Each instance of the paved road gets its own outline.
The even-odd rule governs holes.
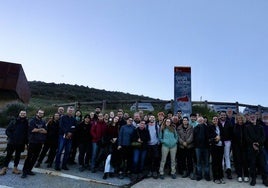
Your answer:
[[[177,187],[182,188],[207,188],[211,187],[216,188],[248,188],[253,186],[249,186],[249,183],[242,182],[242,183],[237,182],[236,179],[229,180],[225,180],[227,184],[217,184],[213,183],[213,181],[208,182],[204,180],[199,181],[193,180],[188,179],[190,178],[183,178],[179,177],[175,180],[170,178],[171,177],[167,177],[163,180],[158,179],[156,180],[151,178],[147,179],[145,179],[142,181],[132,186],[132,188],[173,188]],[[256,186],[254,186],[256,188],[262,188],[266,187],[262,184],[262,180],[258,177]]]
[[[94,187],[98,188],[105,187],[103,188],[114,187],[121,187],[130,183],[129,179],[123,179],[123,180],[116,178],[108,178],[107,180],[103,180],[102,177],[103,173],[99,172],[93,174],[89,171],[79,172],[78,169],[78,165],[70,166],[70,171],[62,171],[58,172],[53,169],[43,168],[34,168],[33,171],[37,174],[34,176],[28,176],[24,179],[21,178],[21,175],[16,175],[12,174],[12,169],[13,163],[10,163],[8,171],[6,175],[0,177],[0,188],[3,186],[6,186],[14,188],[19,188],[23,187],[30,188],[62,188],[60,187],[67,188],[65,187],[72,188],[83,188]],[[19,169],[22,169],[23,160],[19,165]]]

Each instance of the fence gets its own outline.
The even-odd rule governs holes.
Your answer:
[[[87,106],[89,105],[100,106],[104,112],[106,109],[107,105],[112,104],[117,104],[115,105],[122,104],[127,105],[131,104],[131,105],[135,104],[136,105],[136,109],[138,109],[138,103],[150,103],[154,104],[163,105],[170,103],[171,105],[171,109],[172,109],[174,101],[172,100],[117,100],[113,101],[109,100],[105,100],[101,101],[83,102],[77,102],[58,104],[54,104],[55,107],[63,106],[64,107],[69,106],[73,106],[77,109],[80,109],[81,106]],[[236,103],[228,102],[216,102],[208,101],[204,100],[206,101],[192,101],[192,106],[198,105],[203,106],[209,108],[211,108],[211,106],[235,106],[235,113],[239,112],[239,107],[245,107],[251,109],[255,109],[260,113],[264,111],[268,111],[268,107],[264,107],[260,105],[242,104],[244,103],[234,102]]]

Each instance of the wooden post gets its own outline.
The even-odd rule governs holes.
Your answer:
[[[106,108],[106,100],[103,100],[102,105],[102,112],[105,112]]]
[[[75,102],[74,108],[76,109],[74,110],[79,110],[78,107],[78,102]]]
[[[262,111],[261,113],[262,108],[259,104],[258,107],[258,113],[261,118],[261,115]],[[258,116],[257,118],[259,118]]]
[[[206,99],[204,102],[205,108],[209,109],[208,108],[208,101]]]
[[[236,102],[236,112],[238,115],[239,111],[239,104],[240,103]]]
[[[136,100],[135,104],[136,108],[135,111],[138,112],[138,101]]]

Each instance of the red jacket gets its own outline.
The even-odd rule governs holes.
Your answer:
[[[105,136],[107,128],[107,126],[105,122],[103,121],[98,121],[94,124],[93,125],[91,129],[92,141],[92,142],[96,143],[97,142],[104,136]]]

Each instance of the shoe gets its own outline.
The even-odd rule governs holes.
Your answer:
[[[27,176],[26,172],[25,174],[24,172],[21,177],[22,178],[26,178]]]
[[[119,172],[118,177],[120,179],[124,179],[124,175],[123,172]]]
[[[226,171],[226,174],[228,179],[232,179],[231,171],[232,170],[228,168]]]
[[[164,180],[162,179],[164,179],[164,175],[161,175],[160,173],[160,179]]]
[[[217,184],[221,184],[221,180],[217,179],[213,181],[213,182]]]
[[[238,182],[242,183],[241,182],[243,181],[242,178],[243,177],[238,177]]]
[[[158,174],[155,170],[152,174],[152,175],[154,179],[158,179]]]
[[[225,184],[226,182],[222,179],[220,179],[221,183],[221,184]]]
[[[103,178],[103,179],[107,179],[108,175],[108,173],[104,173]]]
[[[129,171],[127,171],[126,176],[130,178],[131,176],[131,172]]]
[[[5,175],[7,171],[7,167],[3,167],[0,172],[0,175]]]
[[[62,166],[62,169],[64,170],[68,170],[70,169],[66,166]]]
[[[205,179],[207,181],[211,181],[211,180],[210,176],[206,176]]]
[[[86,169],[85,166],[81,166],[80,168],[79,166],[79,171],[82,172]]]
[[[152,177],[153,175],[152,171],[149,171],[147,175],[148,178]]]
[[[197,179],[196,178],[195,174],[193,173],[190,174],[190,179],[193,180]]]
[[[197,176],[196,179],[196,181],[200,181],[202,178],[203,177]]]
[[[114,173],[109,173],[109,177],[112,178],[114,177]]]
[[[256,180],[257,179],[253,178],[250,183],[251,186],[255,186],[256,184]]]
[[[35,175],[35,173],[31,171],[29,171],[28,170],[27,175],[31,175],[31,176]]]
[[[35,166],[35,168],[39,168],[41,164],[42,163],[38,162],[37,163]]]
[[[188,174],[185,170],[182,175],[182,178],[184,178],[188,177]]]
[[[267,188],[268,186],[268,180],[266,179],[265,180],[264,178],[263,183]]]
[[[176,179],[176,174],[172,174],[171,177],[172,179]]]
[[[142,180],[144,176],[143,173],[139,173],[137,177],[138,182],[139,181]]]
[[[15,174],[21,174],[21,173],[16,166],[15,168],[14,166],[12,173]]]
[[[249,177],[244,177],[244,182],[248,182],[249,181]]]
[[[138,178],[138,175],[137,174],[133,174],[129,177],[131,182],[136,182]]]
[[[54,169],[57,171],[61,171],[61,168],[57,166],[56,165]]]

